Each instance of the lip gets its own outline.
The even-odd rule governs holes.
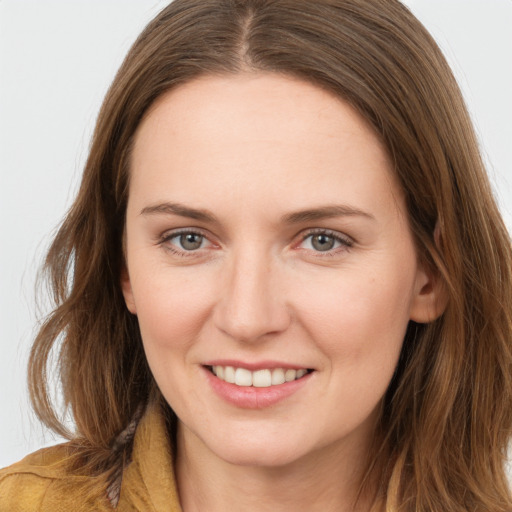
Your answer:
[[[260,362],[256,365],[222,361],[223,362],[216,361],[202,367],[204,373],[208,383],[217,396],[223,400],[241,409],[263,409],[275,405],[293,395],[303,388],[309,381],[314,372],[309,373],[299,379],[281,384],[262,388],[238,386],[224,381],[218,378],[212,373],[208,367],[217,365],[224,366],[234,366],[248,369],[255,372],[257,369],[287,368],[293,369],[302,368],[301,366],[285,365],[278,363],[272,366],[267,363]]]

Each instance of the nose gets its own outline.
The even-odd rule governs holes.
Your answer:
[[[244,254],[240,254],[225,265],[222,281],[222,289],[214,315],[215,323],[218,329],[237,341],[248,343],[259,341],[271,335],[275,335],[286,330],[291,322],[291,317],[286,298],[286,289],[282,274],[276,264],[272,264],[271,258],[264,254],[249,254],[247,250]]]

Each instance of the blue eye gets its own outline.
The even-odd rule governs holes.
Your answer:
[[[352,242],[351,240],[340,235],[329,232],[323,231],[321,232],[311,233],[305,236],[302,243],[302,248],[308,249],[317,252],[322,252],[326,253],[330,251],[338,249],[343,246],[347,248],[352,246]]]
[[[182,248],[186,250],[195,250],[200,248],[203,242],[204,238],[203,236],[196,233],[190,233],[186,234],[179,235],[179,242]]]
[[[311,235],[311,244],[315,250],[322,251],[327,251],[332,249],[335,247],[336,241],[334,238],[325,234],[318,234],[316,235]]]
[[[188,252],[192,252],[205,247],[208,242],[206,238],[199,233],[195,232],[180,232],[182,233],[177,233],[166,236],[163,242],[167,243],[175,247],[175,250]]]

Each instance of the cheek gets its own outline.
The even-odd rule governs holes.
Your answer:
[[[317,280],[314,287],[309,286],[308,293],[303,293],[297,296],[301,303],[300,309],[303,326],[322,351],[327,355],[332,366],[343,366],[344,371],[359,373],[364,369],[368,372],[382,371],[386,373],[393,372],[398,358],[409,319],[412,278],[403,277],[406,269],[400,278],[399,272],[368,272],[346,273],[340,272],[337,278],[324,281]]]
[[[135,280],[133,284],[138,320],[147,361],[156,382],[168,403],[176,410],[183,411],[187,409],[186,404],[200,403],[197,391],[193,385],[194,379],[191,373],[197,368],[190,364],[196,342],[201,336],[201,332],[210,314],[211,307],[212,287],[207,285],[208,280],[196,274],[192,280],[188,274],[178,272],[173,269],[165,271],[160,270],[157,277],[145,272],[141,281]]]
[[[330,409],[325,421],[327,435],[336,435],[336,428],[350,430],[372,418],[387,389],[395,371],[409,319],[410,279],[384,279],[379,272],[380,279],[369,271],[358,275],[353,279],[340,275],[338,279],[325,282],[324,286],[311,288],[309,293],[301,295],[302,326],[324,356],[325,384],[324,395],[329,403],[339,405]]]
[[[178,272],[174,269],[164,272],[160,271],[157,276],[145,274],[140,280],[135,279],[133,283],[134,294],[137,307],[137,314],[143,340],[146,351],[157,350],[179,350],[188,346],[202,327],[209,314],[213,292],[212,287],[208,285],[208,279],[203,279],[199,272],[195,272],[192,279],[189,272]]]

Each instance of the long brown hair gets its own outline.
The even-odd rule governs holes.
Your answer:
[[[143,351],[137,320],[126,309],[119,284],[123,263],[122,239],[129,184],[130,151],[137,127],[150,106],[163,93],[200,75],[260,71],[286,74],[314,83],[350,103],[373,127],[387,147],[405,195],[411,228],[421,257],[444,281],[449,301],[442,317],[427,325],[410,323],[397,370],[383,401],[379,429],[371,467],[380,468],[380,487],[389,511],[511,511],[512,503],[504,467],[512,422],[512,292],[510,240],[492,196],[474,132],[458,86],[440,50],[421,23],[397,0],[175,0],[148,25],[128,54],[107,95],[99,115],[80,190],[49,251],[44,267],[56,304],[34,342],[29,366],[29,381],[33,405],[41,420],[53,430],[72,439],[88,468],[108,472],[116,462],[111,452],[115,437],[156,391]],[[57,351],[64,402],[77,425],[74,434],[64,429],[52,404],[46,370],[53,351]]]

